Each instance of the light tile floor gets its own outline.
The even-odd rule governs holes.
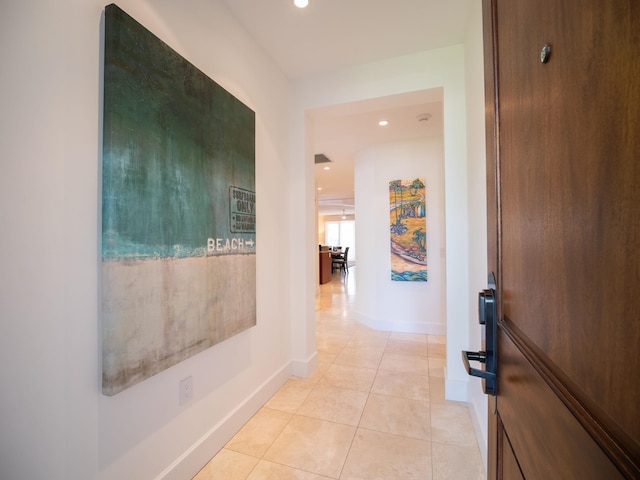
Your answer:
[[[440,336],[378,332],[354,322],[355,270],[353,266],[347,278],[336,272],[331,282],[321,286],[316,306],[317,348],[320,366],[309,379],[292,377],[196,476],[193,480],[318,480],[322,479],[397,480],[484,480],[486,477],[467,404],[444,400],[445,338]]]

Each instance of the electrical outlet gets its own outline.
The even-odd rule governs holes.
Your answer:
[[[179,405],[182,406],[191,401],[193,397],[193,378],[190,376],[180,381],[179,386]]]

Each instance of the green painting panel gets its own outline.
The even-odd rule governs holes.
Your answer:
[[[204,255],[207,237],[226,238],[230,236],[229,200],[229,185],[254,190],[255,116],[253,112],[117,7],[112,5],[106,8],[103,179],[104,190],[103,209],[103,258],[137,258]],[[255,240],[251,235],[243,235],[246,240]]]
[[[255,113],[115,5],[109,5],[105,10],[104,96],[102,189],[103,341],[103,393],[111,395],[156,373],[255,324]]]

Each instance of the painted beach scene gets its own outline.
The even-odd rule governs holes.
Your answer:
[[[110,397],[256,324],[256,266],[255,113],[115,5],[109,5],[105,10],[104,96],[103,116],[101,265],[102,269],[102,392]]]
[[[389,182],[390,247],[391,255],[391,279],[394,281],[427,282],[427,236],[426,213],[426,187],[424,178],[394,180]]]

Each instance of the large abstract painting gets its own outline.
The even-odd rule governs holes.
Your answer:
[[[422,177],[410,180],[394,180],[389,183],[390,243],[391,257],[391,279],[395,281],[427,281],[426,192],[425,182]]]
[[[256,324],[256,277],[255,116],[254,112],[213,81],[114,4],[105,8],[104,113],[102,188],[102,388],[105,395],[113,395],[155,374]]]

